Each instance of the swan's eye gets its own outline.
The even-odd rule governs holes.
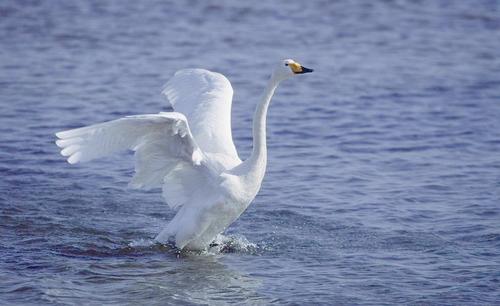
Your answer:
[[[285,66],[288,66],[290,64],[286,63],[285,62]]]

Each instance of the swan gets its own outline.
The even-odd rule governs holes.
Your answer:
[[[253,121],[253,147],[250,157],[243,162],[239,157],[232,139],[231,126],[231,108],[233,92],[230,82],[221,74],[202,69],[184,69],[176,72],[163,88],[162,93],[166,97],[174,111],[155,114],[134,115],[111,121],[56,133],[56,144],[70,164],[88,161],[128,149],[135,151],[135,173],[129,184],[130,188],[143,189],[162,188],[162,194],[169,207],[178,211],[174,217],[154,240],[159,243],[171,243],[181,250],[204,250],[221,233],[244,212],[259,191],[265,173],[267,161],[266,132],[266,118],[271,99],[279,83],[288,78],[314,71],[289,58],[279,62],[273,71],[261,99],[256,108]]]

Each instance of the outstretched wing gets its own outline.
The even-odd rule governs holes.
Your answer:
[[[61,153],[71,164],[88,161],[128,149],[135,150],[136,163],[135,168],[136,172],[129,186],[136,188],[148,189],[163,186],[164,196],[170,207],[175,208],[188,202],[190,197],[199,185],[205,185],[210,183],[206,169],[201,163],[204,155],[193,138],[186,119],[184,115],[174,112],[165,113],[131,116],[112,121],[76,129],[56,133],[57,138],[56,144],[62,149]]]
[[[186,69],[176,72],[175,74],[164,87],[162,92],[167,98],[174,110],[184,114],[190,123],[191,131],[199,146],[204,152],[223,154],[239,159],[232,139],[231,126],[231,108],[233,92],[230,82],[221,74],[202,69]]]

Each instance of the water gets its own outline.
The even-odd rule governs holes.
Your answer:
[[[0,304],[149,304],[337,304],[490,305],[498,303],[500,274],[500,5],[498,1],[276,1],[256,4],[228,1],[194,1],[182,3],[161,1],[1,1],[0,6]],[[316,72],[281,84],[273,101],[268,118],[269,167],[261,192],[244,215],[228,230],[223,247],[203,254],[182,253],[150,241],[173,216],[158,192],[133,191],[125,188],[134,170],[130,153],[76,166],[65,163],[54,144],[53,132],[130,115],[167,110],[159,89],[178,68],[203,67],[225,73],[235,88],[233,134],[241,157],[247,157],[251,149],[251,115],[272,65],[281,58],[295,58]]]

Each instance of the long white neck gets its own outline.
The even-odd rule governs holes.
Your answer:
[[[250,157],[245,162],[247,165],[249,174],[261,180],[264,177],[267,161],[266,126],[267,111],[272,97],[280,81],[272,77],[271,77],[267,85],[260,102],[257,106],[254,114],[253,125],[253,149]]]

